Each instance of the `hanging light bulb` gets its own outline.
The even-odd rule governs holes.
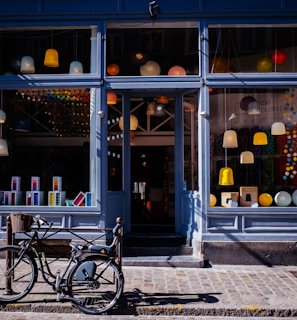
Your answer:
[[[282,135],[286,133],[286,131],[285,124],[282,122],[274,122],[271,127],[271,135]]]
[[[223,148],[236,148],[238,147],[238,143],[237,134],[235,130],[227,130],[224,132],[223,141]]]
[[[243,164],[253,164],[254,162],[254,154],[250,151],[245,151],[240,154],[240,163]]]
[[[253,144],[256,145],[266,145],[268,144],[268,140],[267,135],[265,132],[256,132],[253,137]]]
[[[33,57],[29,56],[23,56],[21,60],[21,64],[20,71],[22,73],[26,73],[28,74],[35,73],[35,66]]]

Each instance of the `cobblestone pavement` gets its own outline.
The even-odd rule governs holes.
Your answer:
[[[259,319],[263,316],[287,318],[297,317],[297,266],[276,267],[256,266],[220,266],[205,268],[136,267],[124,266],[123,270],[125,277],[125,284],[124,297],[117,307],[111,311],[108,319],[118,319],[117,316],[126,315],[123,319],[133,319],[136,314],[142,319],[166,319],[170,316],[182,316],[186,319],[192,320],[194,316],[226,317],[230,316],[255,317]],[[51,288],[40,283],[36,283],[32,293],[18,303],[9,305],[2,309],[0,318],[10,320],[37,319],[37,312],[55,313],[51,320],[66,319],[90,319],[95,317],[83,315],[69,303],[60,303],[55,301],[55,294],[51,293]],[[20,318],[15,317],[17,310],[25,312]],[[9,316],[4,318],[4,311],[10,311]],[[205,318],[209,319],[219,319],[217,318]]]
[[[79,314],[74,315],[72,314],[66,314],[40,313],[30,312],[26,313],[16,312],[5,312],[1,313],[1,317],[6,320],[38,320],[42,317],[43,320],[93,320],[97,318],[95,316]],[[139,316],[129,315],[131,316],[121,315],[116,316],[110,315],[104,315],[99,318],[105,320],[167,320],[221,320],[223,317],[208,317],[203,316],[199,317],[195,316],[172,316],[168,317],[160,316]],[[267,317],[249,317],[248,320],[267,320]],[[269,320],[291,320],[294,318],[281,318],[269,317]],[[227,317],[224,319],[235,320],[243,320],[243,317]]]

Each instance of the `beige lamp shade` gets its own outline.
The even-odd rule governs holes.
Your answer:
[[[109,91],[108,93],[107,91],[107,104],[109,105],[113,105],[117,103],[117,95],[113,92]]]
[[[81,62],[77,61],[73,61],[70,63],[69,72],[71,74],[83,74],[83,66]]]
[[[286,133],[286,131],[285,124],[282,122],[274,122],[271,127],[271,134],[274,135],[282,135]]]
[[[262,132],[256,132],[253,137],[253,144],[256,145],[267,145],[268,143],[268,141],[266,133]]]
[[[223,147],[226,148],[236,148],[238,147],[238,143],[237,134],[235,130],[227,130],[224,132],[223,141]]]
[[[253,115],[260,114],[260,110],[259,105],[257,101],[252,101],[254,102],[250,102],[248,105],[248,113],[249,115]]]
[[[155,102],[148,102],[146,111],[146,115],[149,116],[153,116],[155,113]]]
[[[30,73],[35,73],[35,68],[34,59],[30,56],[24,56],[23,58],[22,56],[21,63],[20,72],[23,73],[32,74]]]
[[[219,185],[227,186],[228,185],[234,185],[233,170],[229,167],[224,167],[220,169],[219,176]]]
[[[6,119],[6,114],[1,108],[0,111],[0,124],[3,123],[5,123]]]
[[[254,154],[250,151],[245,151],[240,154],[240,163],[243,164],[253,164],[254,162]]]
[[[7,141],[3,139],[0,139],[0,156],[9,156]]]
[[[137,117],[132,114],[130,116],[130,131],[135,131],[137,129],[138,125],[138,121]],[[124,123],[122,115],[119,120],[119,126],[122,131],[124,127]]]
[[[46,50],[44,61],[44,65],[48,67],[59,67],[59,62],[58,51],[52,48]]]
[[[145,64],[140,67],[140,75],[143,76],[159,76],[161,72],[161,70],[160,66],[157,62],[149,60]]]

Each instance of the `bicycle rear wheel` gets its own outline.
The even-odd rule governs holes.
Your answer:
[[[69,296],[73,298],[71,300],[78,309],[87,314],[100,314],[106,312],[114,306],[120,297],[123,291],[124,281],[124,277],[117,264],[113,261],[107,258],[100,256],[89,256],[79,264],[73,268],[69,274],[67,281]]]
[[[22,250],[20,247],[14,246],[8,246],[0,248],[0,303],[9,303],[14,302],[19,300],[28,294],[32,288],[37,279],[37,268],[35,260],[26,254],[20,257]]]

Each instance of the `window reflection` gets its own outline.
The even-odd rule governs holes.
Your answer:
[[[209,55],[210,59],[209,70],[210,73],[249,72],[263,73],[270,72],[296,72],[295,54],[297,39],[296,27],[292,26],[265,27],[256,25],[240,26],[221,25],[219,26],[214,25],[209,27]]]

